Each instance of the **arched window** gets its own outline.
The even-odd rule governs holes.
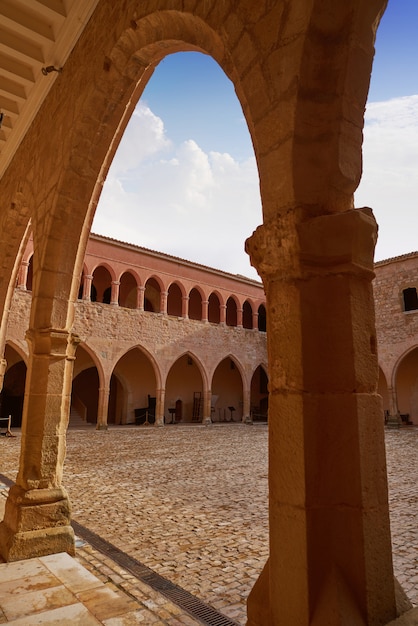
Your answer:
[[[243,307],[243,328],[250,329],[254,328],[253,327],[253,313],[251,304],[247,301],[245,301]]]
[[[109,304],[111,299],[111,276],[109,270],[102,266],[100,266],[95,269],[93,273],[93,277],[91,295],[91,301],[101,302]]]
[[[212,293],[209,298],[208,303],[208,321],[214,323],[220,323],[220,302],[218,296],[214,293]]]
[[[144,302],[144,310],[146,311],[159,313],[161,306],[161,292],[160,287],[158,283],[154,278],[150,278],[146,283],[145,287]]]
[[[173,316],[182,317],[182,293],[180,287],[176,283],[172,283],[169,288],[167,298],[167,314]]]
[[[266,309],[264,305],[263,304],[259,306],[258,311],[258,330],[262,332],[266,332]]]
[[[237,326],[237,305],[235,301],[232,297],[229,297],[227,301],[226,308],[226,325],[231,326]]]
[[[194,287],[189,294],[189,311],[188,313],[189,319],[198,320],[202,320],[202,298],[200,292]]]
[[[119,294],[119,305],[126,308],[135,309],[137,305],[137,283],[133,275],[129,272],[125,272],[121,277],[120,281]]]

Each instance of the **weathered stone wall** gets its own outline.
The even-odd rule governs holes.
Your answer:
[[[202,322],[103,304],[78,301],[75,306],[75,315],[74,332],[80,337],[81,343],[88,347],[109,377],[118,360],[133,347],[140,346],[153,356],[160,370],[163,381],[173,363],[182,355],[187,352],[195,356],[204,368],[210,381],[217,366],[225,357],[232,356],[238,362],[246,379],[245,384],[249,385],[253,374],[258,365],[267,365],[266,334],[259,331]],[[29,322],[29,312],[31,300],[31,292],[16,290],[13,298],[7,340],[18,347],[27,354],[28,350],[24,338]]]
[[[392,383],[396,367],[402,357],[412,349],[418,345],[418,311],[404,311],[404,307],[402,294],[403,290],[409,287],[418,287],[418,253],[413,253],[398,258],[380,262],[376,264],[376,277],[373,283],[374,296],[376,307],[376,324],[379,358],[379,364],[385,375],[388,385]]]

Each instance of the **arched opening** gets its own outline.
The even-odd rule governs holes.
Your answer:
[[[269,395],[268,388],[268,377],[264,367],[259,365],[252,376],[251,385],[251,396],[250,405],[251,417],[254,422],[264,422],[268,420],[268,399]]]
[[[86,368],[73,379],[69,426],[74,427],[86,424],[94,424],[97,422],[98,402],[99,378],[96,366]]]
[[[226,305],[226,324],[229,326],[237,326],[237,305],[235,300],[232,296],[228,298]]]
[[[95,363],[89,352],[81,345],[77,349],[73,372],[69,427],[75,427],[88,424],[97,424],[99,389],[99,374]]]
[[[195,358],[191,355],[185,354],[172,365],[168,374],[166,384],[165,405],[164,414],[166,423],[193,422],[201,422],[203,417],[203,385],[202,374]]]
[[[404,424],[411,422],[418,425],[418,346],[404,356],[397,368],[396,373],[396,393],[399,413]]]
[[[167,314],[173,316],[182,317],[182,292],[178,284],[172,283],[168,289],[167,302]]]
[[[136,346],[130,350],[121,357],[115,366],[111,382],[109,406],[109,423],[124,424],[135,424],[140,425],[146,423],[153,424],[155,420],[156,398],[156,377],[153,365],[148,355]]]
[[[7,362],[7,366],[3,383],[3,388],[0,395],[0,402],[1,404],[0,415],[3,419],[11,415],[11,423],[12,427],[20,427],[22,422],[23,406],[26,378],[27,367],[20,354],[10,345],[6,344],[4,356]],[[1,427],[6,423],[2,421]]]
[[[120,278],[119,295],[119,305],[126,308],[135,309],[137,305],[137,283],[133,275],[129,272],[125,272]]]
[[[194,288],[189,292],[189,319],[198,320],[202,320],[202,297],[198,289]]]
[[[208,300],[208,322],[220,324],[220,301],[218,297],[215,293],[211,293]]]
[[[245,301],[243,305],[243,328],[248,329],[252,329],[253,327],[253,312],[251,304],[247,301]]]
[[[212,381],[212,408],[213,406],[212,419],[215,422],[238,422],[242,420],[243,400],[243,385],[240,372],[235,362],[231,357],[227,357],[219,363],[214,373]]]
[[[155,278],[151,278],[147,280],[145,285],[144,302],[144,310],[150,312],[159,313],[161,304],[161,290],[159,284]]]
[[[266,332],[267,325],[266,314],[266,308],[263,304],[259,306],[258,311],[258,330],[262,332]]]
[[[93,275],[91,297],[91,302],[96,302],[109,304],[111,300],[111,285],[112,279],[109,270],[103,266],[99,266],[94,270]]]

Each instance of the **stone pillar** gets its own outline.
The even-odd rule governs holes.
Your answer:
[[[25,290],[27,289],[27,280],[29,264],[29,261],[22,261],[22,262],[19,269],[17,287],[18,289]]]
[[[162,291],[160,295],[160,313],[164,315],[167,315],[167,302],[168,292],[164,291]]]
[[[243,309],[241,308],[237,308],[237,327],[241,327],[242,329],[243,323]]]
[[[111,299],[110,304],[115,306],[119,304],[119,293],[120,281],[112,281],[111,286]]]
[[[211,414],[211,403],[212,393],[210,389],[203,391],[203,410],[202,423],[208,425],[212,423]]]
[[[244,388],[243,399],[243,410],[242,421],[246,423],[251,424],[252,423],[251,410],[250,411],[251,403],[251,385],[245,390]]]
[[[208,311],[209,301],[207,300],[202,300],[202,321],[204,322],[208,322]]]
[[[188,312],[189,301],[189,297],[187,296],[183,296],[182,299],[182,317],[186,319],[190,318],[189,317]]]
[[[389,407],[389,415],[386,422],[386,426],[389,428],[398,428],[402,425],[402,421],[398,407],[397,400],[397,395],[395,386],[388,389]]]
[[[258,330],[258,318],[259,316],[258,311],[254,311],[252,317],[253,323],[252,321],[253,326],[253,330]]]
[[[28,330],[29,357],[22,428],[20,464],[15,486],[11,487],[6,504],[4,520],[0,525],[0,553],[5,560],[12,561],[64,551],[70,554],[75,554],[74,535],[70,522],[70,506],[67,494],[61,484],[66,445],[66,433],[69,417],[73,363],[78,338],[61,329]]]
[[[220,324],[226,324],[226,305],[220,305]]]
[[[161,388],[156,390],[156,407],[155,426],[164,426],[164,415],[165,393],[165,389]]]
[[[381,401],[377,393],[378,370],[372,286],[374,249],[377,229],[371,210],[361,209],[307,219],[301,210],[289,211],[257,229],[246,245],[263,280],[267,298],[267,333],[269,368],[269,485],[270,557],[248,600],[248,626],[339,626],[345,624],[375,626],[386,624],[396,617]]]
[[[83,283],[83,288],[82,299],[85,301],[91,301],[91,287],[93,279],[93,276],[85,273]]]
[[[108,411],[110,391],[110,385],[99,386],[98,395],[98,409],[96,429],[99,430],[108,430],[108,425],[107,421],[108,417]]]
[[[137,286],[137,299],[136,306],[138,310],[143,311],[144,311],[145,288],[146,287],[141,286]]]

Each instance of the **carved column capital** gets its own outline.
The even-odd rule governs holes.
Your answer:
[[[371,209],[362,208],[303,219],[301,211],[297,209],[278,215],[275,219],[258,227],[251,237],[246,241],[246,251],[250,256],[252,264],[257,270],[265,283],[276,280],[287,280],[305,279],[313,275],[352,273],[364,273],[373,278],[373,266],[374,250],[377,239],[377,225]]]
[[[80,341],[78,335],[71,333],[64,329],[55,329],[51,328],[39,329],[30,328],[26,333],[26,339],[34,355],[39,356],[44,355],[54,357],[58,359],[63,358],[74,358],[75,351]]]

